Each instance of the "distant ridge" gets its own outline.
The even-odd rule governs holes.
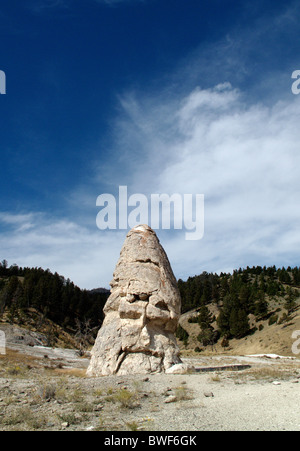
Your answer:
[[[98,288],[97,288],[90,290],[88,290],[90,294],[99,294],[97,293],[109,294],[110,292],[110,290],[102,287]]]

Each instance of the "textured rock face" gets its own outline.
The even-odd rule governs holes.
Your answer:
[[[161,245],[154,231],[146,225],[140,225],[131,230],[128,234],[121,251],[111,284],[111,294],[104,308],[105,318],[93,348],[91,361],[87,372],[87,376],[98,376],[103,375],[165,372],[176,364],[181,364],[179,357],[179,351],[174,334],[176,330],[181,308],[181,301],[176,281],[166,254]]]

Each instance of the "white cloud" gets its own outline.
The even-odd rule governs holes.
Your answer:
[[[145,193],[196,193],[205,195],[205,235],[203,241],[187,243],[184,239],[184,233],[173,235],[169,232],[158,232],[163,238],[164,243],[178,277],[196,274],[203,270],[214,271],[224,271],[242,266],[261,264],[298,264],[300,210],[298,204],[300,189],[299,169],[300,165],[299,143],[300,135],[298,124],[300,105],[299,99],[287,91],[285,100],[268,107],[262,103],[246,104],[243,94],[226,82],[206,90],[197,88],[182,98],[176,95],[172,98],[154,97],[127,95],[122,100],[124,115],[117,128],[117,152],[126,149],[126,156],[123,160],[122,173],[114,166],[115,175],[111,174],[111,183],[117,186],[127,181],[130,192]],[[133,164],[127,163],[132,156]]]
[[[41,213],[19,214],[0,213],[0,226],[10,225],[10,229],[2,231],[0,238],[1,258],[8,260],[9,264],[16,264],[23,267],[41,267],[45,269],[49,268],[53,272],[57,272],[66,278],[70,278],[76,284],[82,288],[94,288],[100,286],[109,287],[109,282],[112,278],[112,272],[118,258],[120,249],[124,238],[124,233],[107,233],[101,232],[95,228],[91,230],[66,219],[60,220],[56,218],[51,218]]]

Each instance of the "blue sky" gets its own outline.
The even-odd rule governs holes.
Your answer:
[[[292,72],[300,69],[300,6],[298,1],[160,0],[36,0],[1,0],[0,5],[0,69],[6,73],[6,95],[0,95],[0,259],[23,266],[39,266],[59,272],[83,288],[108,286],[126,234],[125,230],[103,231],[96,228],[96,198],[103,193],[117,194],[119,185],[127,185],[130,193],[189,193],[205,195],[205,235],[201,241],[186,242],[183,232],[158,230],[157,234],[167,252],[177,278],[186,278],[206,270],[216,272],[254,265],[299,265],[300,124],[300,97],[292,94]]]

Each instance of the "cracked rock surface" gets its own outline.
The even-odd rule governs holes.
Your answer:
[[[124,243],[111,283],[111,294],[104,308],[105,318],[93,348],[91,361],[87,371],[88,376],[103,376],[115,374],[122,375],[139,373],[141,374],[167,372],[175,365],[182,364],[179,355],[179,351],[174,333],[177,327],[181,309],[181,300],[176,281],[167,256],[158,239],[155,232],[147,225],[139,225],[129,232]]]

